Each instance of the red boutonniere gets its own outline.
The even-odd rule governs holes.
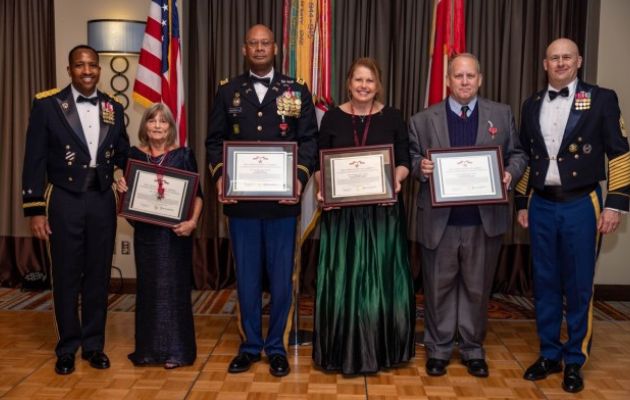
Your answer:
[[[494,125],[492,121],[488,120],[488,124],[489,126],[488,131],[492,138],[493,139],[494,139],[498,132],[498,130]]]

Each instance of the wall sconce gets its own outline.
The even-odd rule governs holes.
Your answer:
[[[124,92],[129,88],[129,80],[124,74],[128,70],[129,62],[126,56],[139,54],[142,47],[146,23],[142,21],[111,19],[88,20],[88,45],[92,47],[100,54],[113,56],[110,62],[110,67],[114,74],[110,81],[110,87],[115,95],[123,102],[123,106],[125,110],[129,107],[130,100]],[[125,127],[129,122],[129,117],[125,111]]]

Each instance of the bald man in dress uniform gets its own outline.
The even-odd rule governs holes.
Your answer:
[[[593,282],[597,255],[602,236],[615,232],[622,216],[628,212],[630,193],[630,156],[628,140],[615,91],[588,84],[576,77],[582,61],[577,45],[569,39],[562,38],[554,41],[548,46],[543,62],[548,78],[548,86],[525,101],[522,108],[520,139],[531,160],[526,172],[516,188],[516,201],[519,223],[525,228],[529,227],[532,261],[537,330],[540,341],[539,359],[525,371],[524,378],[528,380],[545,379],[550,373],[560,373],[564,367],[563,390],[573,393],[581,391],[584,386],[581,370],[589,357],[592,335]],[[560,336],[564,308],[566,312],[568,340],[562,344]],[[604,199],[600,182],[607,179],[607,193]],[[566,309],[562,304],[566,298]]]
[[[224,214],[228,217],[231,243],[235,258],[241,329],[244,336],[238,354],[229,365],[228,372],[235,373],[247,371],[253,363],[259,361],[263,350],[268,358],[272,376],[283,376],[289,373],[289,365],[286,356],[289,312],[292,301],[292,280],[297,216],[300,212],[299,201],[236,201],[224,199],[222,191],[223,161],[222,145],[224,140],[298,142],[296,181],[299,193],[306,184],[316,165],[317,149],[317,125],[311,93],[303,82],[278,73],[272,66],[277,49],[271,30],[263,25],[254,25],[247,33],[242,49],[250,69],[247,73],[222,82],[217,92],[209,122],[210,128],[206,141],[210,172],[216,185],[220,201],[224,203]],[[270,284],[271,304],[269,330],[264,341],[262,333],[262,269],[266,269]],[[285,106],[285,116],[278,115],[278,101]]]

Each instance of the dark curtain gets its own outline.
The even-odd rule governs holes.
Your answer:
[[[189,142],[202,166],[207,166],[204,140],[208,129],[208,117],[219,82],[223,79],[242,73],[245,67],[241,50],[245,33],[249,26],[259,23],[269,26],[274,32],[279,49],[275,65],[281,65],[282,22],[282,0],[201,0],[184,2],[185,10],[184,19],[187,23],[188,41],[184,46],[187,58],[188,92],[188,111],[191,136]],[[200,168],[204,192],[204,210],[200,229],[194,245],[194,281],[197,288],[219,289],[230,285],[234,282],[233,256],[230,249],[225,218],[222,213],[221,205],[216,201],[216,190],[210,182],[208,168]]]
[[[466,4],[467,48],[480,58],[485,81],[480,94],[490,99],[510,104],[518,119],[521,103],[528,95],[543,87],[546,79],[541,63],[545,47],[554,37],[565,36],[575,39],[581,49],[588,44],[585,29],[588,17],[599,13],[588,13],[588,2],[581,0],[468,0]],[[333,89],[334,101],[339,104],[345,100],[345,74],[353,59],[360,56],[371,56],[377,59],[382,69],[387,103],[401,109],[406,118],[423,109],[425,95],[432,10],[432,1],[404,0],[335,0],[333,6],[333,55],[335,83]],[[241,73],[244,69],[241,46],[246,29],[254,23],[264,23],[273,30],[279,47],[276,68],[281,64],[282,0],[247,1],[198,0],[190,3],[187,10],[189,21],[188,50],[189,108],[191,131],[195,131],[194,147],[199,160],[205,160],[204,138],[208,128],[207,118],[218,83],[221,79]],[[222,288],[234,282],[233,265],[224,220],[215,199],[216,193],[205,178],[206,199],[203,228],[195,246],[195,277],[198,288]],[[515,227],[506,237],[495,282],[495,290],[513,293],[525,293],[530,290],[528,252],[525,233]],[[418,185],[409,179],[404,188],[411,258],[416,287],[420,287],[420,258],[416,235],[415,195]],[[302,292],[312,293],[319,241],[311,238],[302,248]]]
[[[0,284],[13,285],[28,271],[45,271],[47,262],[43,243],[31,237],[21,210],[21,174],[24,139],[32,94],[55,86],[55,65],[53,0],[0,1],[0,51],[5,62],[0,63],[0,177],[4,189],[1,193],[0,228]],[[556,37],[565,36],[574,39],[581,49],[596,49],[600,0],[468,0],[466,4],[467,48],[480,58],[484,77],[481,95],[511,105],[518,120],[521,101],[546,83],[542,60],[546,45]],[[432,1],[427,0],[334,0],[333,54],[335,82],[332,90],[337,104],[345,101],[345,74],[352,60],[360,56],[372,56],[378,60],[382,69],[387,103],[400,108],[406,119],[423,108],[427,73]],[[219,80],[244,72],[241,46],[246,29],[254,23],[266,23],[274,32],[279,48],[275,66],[281,66],[282,0],[199,0],[184,2],[185,55],[187,71],[190,143],[202,165],[206,162],[204,141],[208,127],[208,116]],[[228,286],[234,282],[233,262],[224,218],[206,169],[202,168],[205,196],[203,222],[195,244],[194,271],[196,287],[214,289]],[[526,233],[515,226],[505,239],[495,283],[495,290],[517,294],[530,291]],[[410,252],[414,276],[419,277],[419,247],[415,239],[417,219],[414,202],[417,184],[409,179],[403,191],[408,217]],[[302,287],[307,294],[312,288],[319,242],[312,238],[305,243],[302,253]],[[584,65],[596,65],[596,52],[590,51]]]
[[[483,80],[480,95],[490,99],[510,105],[519,125],[521,104],[526,98],[546,85],[546,75],[542,63],[547,45],[557,37],[567,37],[575,41],[580,49],[587,47],[588,2],[584,0],[468,0],[466,4],[466,49],[478,57],[482,68]],[[502,247],[493,290],[497,292],[520,294],[531,292],[529,250],[527,233],[513,220],[512,229],[507,233]]]
[[[33,94],[55,87],[54,0],[16,0],[0,2],[0,51],[2,62],[0,62],[0,180],[3,190],[0,191],[0,223],[0,285],[15,286],[27,272],[45,272],[48,264],[44,243],[31,237],[26,218],[22,217],[21,196],[22,189],[21,176],[26,132]]]

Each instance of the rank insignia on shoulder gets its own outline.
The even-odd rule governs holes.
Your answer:
[[[40,92],[34,95],[36,99],[41,99],[52,96],[60,92],[62,90],[58,88],[54,88],[52,89]]]
[[[229,78],[225,78],[219,81],[221,82],[219,84],[222,86],[228,83],[229,82]]]
[[[619,123],[621,132],[624,137],[628,137],[628,133],[625,124],[625,122],[622,116],[620,116]]]
[[[305,84],[305,80],[301,78],[297,78],[297,83],[301,84],[299,85],[303,85]]]
[[[106,93],[107,96],[114,101],[122,105],[122,101],[121,101],[120,97],[112,93]]]

